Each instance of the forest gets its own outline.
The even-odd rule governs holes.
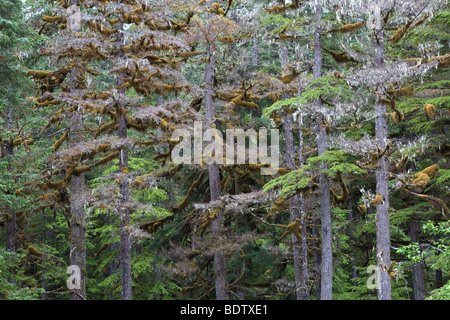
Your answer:
[[[450,138],[450,8],[446,0],[1,0],[0,5],[0,300],[450,300]]]

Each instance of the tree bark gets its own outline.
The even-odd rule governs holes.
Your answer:
[[[258,54],[259,48],[258,43],[258,39],[256,35],[255,34],[252,38],[252,65],[255,67],[259,66],[258,65]]]
[[[389,209],[388,174],[388,162],[385,153],[378,161],[379,166],[376,171],[376,193],[383,197],[383,201],[380,205],[376,206],[376,224],[377,234],[376,238],[377,246],[377,261],[379,278],[378,281],[378,300],[391,300],[391,287],[390,278],[387,269],[390,263],[390,236]],[[384,72],[385,52],[383,36],[382,16],[379,8],[375,15],[374,42],[374,50],[375,54],[374,61],[374,67],[380,73]],[[380,103],[378,99],[375,105],[375,127],[376,143],[378,147],[382,149],[386,148],[387,142],[387,105],[384,103]],[[382,96],[378,98],[385,98],[384,91],[384,83],[379,83],[376,89]],[[377,0],[377,6],[381,0]]]
[[[305,203],[306,199],[303,194],[299,194],[300,213],[301,225],[301,234],[302,238],[301,243],[301,256],[302,266],[301,285],[303,289],[301,300],[309,300],[310,296],[309,297],[308,282],[309,278],[308,265],[308,256],[307,233],[306,218],[307,216],[306,211],[306,207]],[[304,148],[303,129],[303,123],[302,114],[299,114],[299,165],[300,167],[304,165],[303,152]],[[301,92],[299,87],[299,96]]]
[[[297,300],[303,300],[304,293],[305,285],[302,280],[302,266],[301,243],[300,239],[298,239],[296,235],[292,234],[293,257],[295,281],[296,295]],[[285,137],[286,151],[286,160],[288,168],[294,170],[296,169],[295,160],[295,156],[293,140],[292,125],[292,114],[286,114],[283,121]],[[295,195],[288,199],[290,215],[290,223],[296,222],[300,218],[300,214],[298,206],[299,202],[297,195]]]
[[[206,126],[208,128],[212,128],[215,117],[215,111],[213,97],[213,90],[215,71],[215,53],[214,36],[209,34],[208,37],[206,55],[206,63],[204,92],[205,100]],[[223,250],[216,250],[214,254],[215,285],[216,297],[217,300],[228,300],[229,296],[227,290],[227,263],[225,254]],[[208,166],[210,195],[210,200],[214,201],[219,199],[221,195],[220,174],[218,166],[215,163]],[[220,239],[220,231],[222,228],[223,213],[220,209],[219,212],[212,222],[212,226],[211,226],[213,237]],[[209,23],[211,23],[212,14],[209,12],[208,17]],[[212,5],[213,1],[209,1],[210,5]]]
[[[70,182],[70,207],[71,213],[70,248],[70,265],[77,265],[80,269],[80,289],[73,289],[70,293],[69,300],[83,300],[86,296],[86,223],[84,205],[81,194],[85,186],[84,178],[84,174],[77,175],[72,175]],[[72,117],[70,121],[70,135],[69,135],[71,146],[77,145],[82,139],[82,115],[77,112]]]
[[[355,222],[352,209],[352,202],[350,201],[348,202],[349,218],[349,223],[350,221],[349,230],[349,234],[350,238],[353,238],[353,231],[355,227]],[[356,265],[356,259],[354,253],[350,253],[349,255],[352,259],[351,263],[352,269],[352,278],[353,286],[357,287],[357,284],[356,279],[358,275]]]
[[[5,247],[6,251],[11,252],[16,252],[16,241],[17,219],[14,210],[9,204],[6,204],[5,209],[9,216],[6,220],[6,239]],[[4,126],[6,130],[11,130],[13,127],[13,121],[12,117],[13,109],[10,104],[12,103],[10,101],[5,113],[6,115],[5,119]],[[11,141],[5,141],[5,154],[1,156],[9,156],[14,157],[14,150]],[[11,94],[12,89],[9,88]]]
[[[319,180],[320,199],[321,213],[322,252],[321,265],[321,300],[332,300],[332,239],[331,216],[330,193],[330,185],[328,175],[324,173],[319,173]],[[316,25],[314,33],[314,79],[322,76],[322,71],[321,25],[322,15],[322,8],[320,0],[315,0],[315,13]],[[327,149],[327,136],[326,129],[323,123],[325,120],[323,115],[319,115],[319,120],[317,133],[318,145],[318,156],[322,155]],[[327,169],[327,165],[323,162],[320,166],[321,171]],[[321,102],[316,101],[317,104]]]
[[[414,300],[424,300],[426,297],[426,291],[424,277],[424,267],[422,262],[418,262],[412,266],[413,285],[414,293]],[[417,220],[412,220],[410,223],[410,228],[409,233],[411,242],[420,243],[420,238],[419,236],[421,228],[421,223]]]
[[[321,77],[322,73],[322,59],[321,36],[321,28],[320,24],[322,19],[322,11],[321,0],[315,0],[315,17],[317,25],[316,25],[314,33],[314,58],[313,75],[314,79]]]
[[[332,300],[332,234],[331,215],[330,192],[330,186],[328,174],[324,173],[320,173],[319,176],[320,201],[321,213],[321,231],[322,247],[321,270],[321,300]],[[325,125],[319,124],[318,129],[318,153],[320,157],[327,149],[327,137]],[[328,167],[326,163],[320,163],[320,170],[326,170]]]
[[[70,265],[77,265],[80,269],[80,289],[73,289],[70,293],[69,300],[83,300],[86,296],[86,223],[84,205],[81,194],[85,186],[84,175],[83,173],[79,175],[72,175],[70,182],[70,208],[71,212],[70,249]],[[71,147],[75,146],[83,140],[82,132],[83,130],[82,113],[75,111],[70,120],[69,138]],[[71,70],[70,81],[70,85],[71,91],[76,91],[75,84],[76,76],[80,71],[75,67]],[[78,5],[78,0],[71,0],[71,5]],[[79,30],[71,30],[72,36]]]
[[[292,239],[294,268],[296,300],[304,300],[307,295],[308,290],[307,283],[303,276],[303,268],[304,264],[302,260],[303,257],[302,252],[302,240],[306,241],[306,233],[303,237],[303,240],[298,239],[296,235],[292,234],[291,239]],[[295,155],[293,131],[292,129],[293,123],[293,118],[292,114],[285,114],[283,117],[283,123],[285,138],[285,148],[286,164],[289,169],[294,170],[297,168],[295,161]],[[299,208],[299,199],[296,194],[288,199],[288,202],[290,214],[290,222],[293,223],[301,219]],[[282,42],[280,45],[280,61],[282,70],[285,71],[289,61],[287,48]],[[283,93],[283,98],[288,100],[289,96],[285,93]],[[306,229],[302,228],[302,235]]]
[[[314,265],[313,269],[314,273],[314,280],[316,288],[315,296],[317,300],[321,300],[321,245],[319,239],[320,235],[319,234],[319,227],[317,227],[320,223],[320,217],[319,219],[318,214],[314,209],[313,214],[313,225],[314,225],[311,229],[311,235],[313,239],[312,245]]]
[[[131,273],[131,241],[129,231],[129,220],[130,222],[128,204],[130,199],[128,165],[128,152],[127,148],[122,148],[119,153],[119,162],[121,179],[120,180],[120,203],[119,207],[120,225],[120,252],[121,260],[122,282],[122,300],[132,300]],[[127,124],[124,112],[119,112],[118,135],[119,139],[127,139]],[[123,23],[121,20],[118,25],[117,42],[119,45],[118,59],[124,59],[125,57],[123,50]],[[119,110],[125,109],[125,105],[124,101],[125,97],[125,90],[120,88],[118,106]],[[117,87],[123,86],[125,74],[119,74],[117,80]],[[121,4],[123,0],[119,0],[118,3]]]

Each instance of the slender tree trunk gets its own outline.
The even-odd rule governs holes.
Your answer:
[[[313,75],[314,79],[321,77],[322,73],[322,59],[321,36],[321,28],[320,24],[322,19],[322,11],[321,0],[315,0],[315,17],[317,25],[316,25],[314,33],[314,58]]]
[[[435,289],[438,289],[442,287],[444,283],[443,280],[443,274],[442,270],[439,269],[435,271]]]
[[[82,300],[86,295],[85,278],[86,280],[86,226],[84,205],[81,194],[84,188],[84,174],[77,175],[72,175],[70,182],[70,201],[71,217],[70,264],[78,266],[81,272],[80,277],[81,290],[74,289],[70,296],[70,300]],[[82,137],[82,116],[80,113],[76,113],[71,117],[70,134],[69,136],[72,147],[81,142]]]
[[[301,250],[302,272],[302,277],[301,281],[302,287],[304,287],[302,300],[309,300],[310,298],[308,284],[309,277],[308,262],[308,254],[307,233],[307,229],[306,218],[307,220],[306,203],[307,199],[305,197],[301,192],[298,197],[300,207],[301,223],[301,234],[302,238],[301,243]],[[302,112],[298,115],[299,133],[299,167],[302,167],[304,164],[304,159],[303,155],[304,149],[304,138],[303,131],[304,125],[303,120],[303,116]],[[297,94],[299,98],[302,94],[303,88],[301,74],[298,77],[298,89]],[[298,58],[300,61],[300,55],[297,51]]]
[[[16,243],[18,224],[17,218],[14,209],[10,204],[6,203],[5,208],[6,213],[8,214],[6,220],[6,229],[5,248],[7,252],[16,252],[17,248]],[[5,121],[4,126],[6,130],[11,130],[13,127],[13,121],[12,117],[13,109],[11,106],[11,102],[10,101],[8,107],[6,111],[6,117]],[[12,141],[7,141],[5,144],[5,154],[2,156],[9,156],[14,157],[14,150],[13,146]],[[15,285],[16,282],[14,277],[9,277],[8,282]],[[13,265],[10,269],[10,274],[16,274],[16,269]],[[13,89],[9,88],[10,94],[12,94],[12,90]]]
[[[294,267],[295,282],[296,292],[296,296],[297,300],[303,300],[303,293],[305,289],[302,279],[301,244],[300,238],[299,240],[296,235],[292,234],[293,257]],[[296,169],[295,162],[295,156],[293,140],[292,125],[292,115],[287,113],[284,117],[284,126],[286,149],[286,155],[287,165],[290,169],[294,170]],[[298,205],[299,204],[297,194],[288,199],[290,215],[290,223],[296,222],[300,218],[300,214],[299,210]]]
[[[5,210],[8,215],[6,221],[6,242],[5,247],[6,251],[11,252],[16,252],[16,241],[17,219],[15,213],[11,205],[7,204],[5,206]],[[11,130],[13,127],[13,121],[12,117],[13,109],[10,101],[8,107],[6,110],[6,118],[4,124],[5,130]],[[14,157],[14,152],[13,145],[10,141],[6,141],[5,146],[5,154],[1,156],[9,156]],[[11,95],[13,89],[9,88]]]
[[[73,289],[70,293],[69,300],[83,300],[86,296],[86,223],[84,205],[81,194],[85,186],[84,175],[83,173],[79,175],[72,175],[70,182],[70,208],[71,212],[70,249],[70,265],[77,265],[80,269],[80,289]],[[79,144],[83,139],[83,132],[82,114],[76,111],[70,119],[70,128],[69,137],[71,147]],[[70,86],[72,91],[76,91],[75,84],[76,76],[79,71],[76,67],[71,70],[70,81]],[[78,0],[71,0],[71,5],[78,5]],[[79,30],[71,30],[72,34]]]
[[[348,230],[350,238],[353,238],[353,230],[355,227],[355,223],[352,208],[352,203],[350,200],[348,203],[349,217],[349,219],[350,225]],[[356,277],[357,279],[357,274],[356,261],[354,253],[351,253],[349,254],[352,260],[351,264],[352,266],[352,272],[353,286],[357,287]]]
[[[121,260],[122,282],[122,300],[132,300],[131,273],[131,241],[129,231],[129,212],[128,203],[130,199],[128,168],[128,151],[126,147],[120,150],[119,157],[119,164],[121,173],[120,186],[120,204],[119,208],[120,222],[120,252]],[[118,135],[119,139],[127,139],[127,124],[124,112],[119,112]],[[118,59],[124,59],[125,57],[122,47],[123,47],[123,22],[120,20],[118,27],[117,42],[119,45]],[[125,97],[125,90],[120,88],[119,94],[118,108],[121,110],[125,109],[125,105],[124,101]],[[120,87],[124,82],[125,74],[119,74],[117,80],[117,86]],[[122,0],[118,0],[118,4],[122,3]]]
[[[321,297],[321,258],[322,260],[321,251],[321,245],[319,239],[320,235],[319,234],[319,229],[318,225],[320,224],[320,220],[316,211],[313,211],[313,226],[311,229],[311,235],[313,239],[312,245],[314,265],[313,269],[314,271],[314,278],[316,289],[315,296],[318,301]]]
[[[389,212],[388,171],[388,162],[385,154],[378,160],[379,167],[376,171],[376,193],[383,197],[383,202],[376,207],[376,224],[377,234],[376,238],[377,244],[377,263],[379,271],[378,288],[378,300],[391,300],[391,287],[390,278],[387,269],[390,263],[390,235]],[[382,16],[379,8],[375,15],[374,44],[375,57],[374,64],[375,69],[381,74],[384,70],[385,52],[383,36]],[[378,147],[382,149],[386,148],[387,142],[387,107],[385,103],[381,103],[377,101],[375,105],[375,127],[376,143]],[[380,83],[376,89],[384,97],[384,83]],[[377,0],[378,5],[381,0]]]
[[[301,257],[302,265],[301,286],[303,289],[301,300],[309,300],[309,293],[308,282],[309,278],[308,265],[308,254],[306,217],[307,217],[306,211],[306,207],[305,203],[306,199],[302,193],[297,197],[299,198],[301,221],[301,234],[302,238],[301,243]],[[303,153],[304,149],[303,128],[303,123],[302,114],[299,114],[299,165],[300,167],[304,165]],[[299,88],[299,96],[301,92]]]
[[[332,240],[331,217],[330,192],[330,185],[328,175],[320,172],[319,177],[320,200],[321,212],[322,253],[322,257],[321,261],[322,265],[321,272],[321,300],[332,300]],[[321,36],[321,31],[322,9],[321,0],[315,0],[315,19],[318,24],[315,29],[314,34],[314,79],[322,76],[322,59]],[[323,115],[319,115],[319,123],[317,133],[318,137],[318,153],[320,157],[327,149],[327,136],[326,129],[324,125],[325,120]],[[320,170],[326,170],[327,166],[324,162],[320,166]],[[320,103],[318,100],[316,103]]]
[[[258,54],[259,48],[258,43],[258,39],[256,35],[255,34],[252,38],[252,65],[255,67],[259,66],[258,65]]]
[[[422,262],[413,265],[412,268],[413,281],[414,297],[415,300],[424,300],[426,297],[426,291],[424,277],[424,267]],[[419,236],[421,228],[421,223],[417,220],[412,220],[410,223],[410,228],[409,233],[411,242],[420,243],[420,238]]]
[[[212,35],[208,35],[209,39],[206,52],[206,65],[204,90],[205,100],[206,126],[207,128],[211,128],[215,119],[215,111],[213,97],[213,90],[215,71],[215,47],[212,39],[214,38]],[[227,263],[225,254],[223,250],[217,250],[214,254],[215,284],[216,294],[216,300],[228,300],[229,296],[227,290]],[[210,200],[214,201],[219,199],[221,195],[220,174],[218,166],[215,163],[208,166],[209,178]],[[221,209],[212,222],[212,233],[214,237],[219,238],[222,227],[223,213]],[[212,15],[210,13],[207,19],[211,20]],[[214,2],[209,1],[211,5]]]
[[[303,277],[302,262],[302,251],[301,253],[302,242],[296,235],[292,234],[291,239],[292,239],[294,268],[296,295],[296,300],[303,300],[308,289]],[[286,162],[289,169],[296,170],[295,157],[294,140],[292,127],[293,125],[293,118],[291,114],[285,114],[283,117],[283,123],[285,138],[286,150],[285,148],[286,156]],[[290,215],[290,222],[292,223],[297,221],[300,219],[299,202],[298,196],[295,195],[288,199]],[[288,61],[289,61],[287,48],[284,44],[280,44],[280,61],[283,72],[287,69]],[[283,93],[283,98],[288,100],[289,96],[285,93]]]
[[[321,221],[322,255],[321,264],[322,262],[321,275],[321,300],[332,300],[332,240],[331,217],[330,192],[330,187],[328,175],[325,173],[320,173],[319,176],[320,201],[321,211]],[[318,129],[318,154],[321,155],[326,151],[327,145],[327,135],[325,126],[319,124]],[[320,170],[326,170],[327,166],[324,162],[320,166]]]

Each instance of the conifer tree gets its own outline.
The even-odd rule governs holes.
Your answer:
[[[181,31],[186,27],[174,23],[168,26],[163,19],[150,16],[153,7],[139,1],[131,1],[112,3],[104,3],[93,1],[82,4],[81,8],[91,9],[91,13],[83,12],[79,18],[83,29],[72,34],[67,40],[65,47],[50,48],[47,52],[66,64],[55,71],[31,71],[27,73],[36,80],[43,95],[36,99],[38,103],[37,107],[60,106],[59,110],[50,117],[49,125],[60,122],[64,118],[72,118],[71,130],[62,135],[54,144],[55,149],[59,149],[66,138],[71,137],[71,141],[77,139],[76,144],[54,155],[50,160],[52,165],[51,171],[43,172],[40,177],[45,182],[38,184],[44,189],[55,189],[54,192],[41,196],[38,200],[46,200],[48,206],[63,205],[64,188],[72,180],[83,181],[83,174],[114,159],[119,159],[120,169],[116,181],[120,185],[119,202],[116,207],[120,215],[120,220],[122,275],[122,299],[131,299],[131,269],[130,252],[131,248],[129,218],[132,202],[129,189],[128,149],[136,145],[148,145],[146,141],[133,141],[127,138],[127,130],[131,128],[144,132],[149,128],[161,127],[166,132],[170,129],[168,119],[173,114],[169,109],[178,107],[178,104],[169,104],[160,109],[141,102],[142,99],[152,99],[151,94],[160,94],[177,92],[188,88],[177,75],[177,61],[172,60],[186,48],[183,42],[172,36],[168,36],[162,44],[161,34],[174,30]],[[110,117],[112,122],[101,125],[94,133],[95,138],[106,132],[118,131],[119,139],[105,138],[97,138],[88,142],[80,141],[80,136],[69,133],[83,128],[80,121],[82,110],[85,117],[97,114]],[[95,60],[114,63],[110,70],[117,74],[117,83],[107,82],[105,90],[98,91],[94,80],[89,87],[86,77],[88,73],[95,77],[107,70],[96,70],[88,65]],[[59,14],[52,17],[43,16],[44,21],[51,23],[59,23],[62,29],[67,28],[67,18],[63,12],[69,7],[69,3],[60,3],[57,8]],[[126,32],[122,28],[125,23],[130,23],[145,29],[135,36],[135,40],[125,46]],[[74,205],[84,210],[85,205],[96,200],[85,198],[79,200],[71,199],[71,208],[74,212]],[[126,90],[132,88],[141,95],[141,99],[130,99],[125,96]],[[127,105],[140,109],[140,115],[134,117],[128,114]],[[77,224],[84,230],[87,224],[78,218],[72,218],[71,225]],[[171,57],[155,56],[152,52],[163,53],[173,51]],[[50,180],[50,176],[65,175],[64,179],[56,182]],[[67,79],[68,85],[64,82],[71,69],[76,71]],[[92,161],[100,153],[105,153],[103,158]],[[82,241],[79,237],[74,236],[74,241]],[[72,190],[72,197],[77,193]]]
[[[0,298],[11,299],[289,299],[448,299],[448,180],[448,118],[449,15],[446,0],[376,1],[361,0],[259,1],[99,0],[27,1],[3,1],[0,5],[0,43],[5,47],[0,56],[0,122]],[[245,149],[247,142],[264,139],[261,128],[281,130],[280,162],[261,163],[263,148],[258,151],[259,163],[249,163],[254,154]],[[78,265],[81,275],[78,288],[67,283],[66,265]],[[23,22],[25,16],[37,32],[28,33]],[[32,50],[38,40],[43,44],[38,55]],[[245,131],[245,143],[234,129]],[[197,120],[207,122],[199,133]],[[266,142],[276,138],[276,130],[271,132]],[[226,152],[233,149],[234,160]]]

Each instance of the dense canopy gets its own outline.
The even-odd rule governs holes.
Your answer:
[[[64,0],[58,1],[2,0],[0,4],[0,299],[7,300],[440,300],[450,300],[450,144],[449,140],[450,120],[450,10],[446,0],[302,0],[226,0]]]

